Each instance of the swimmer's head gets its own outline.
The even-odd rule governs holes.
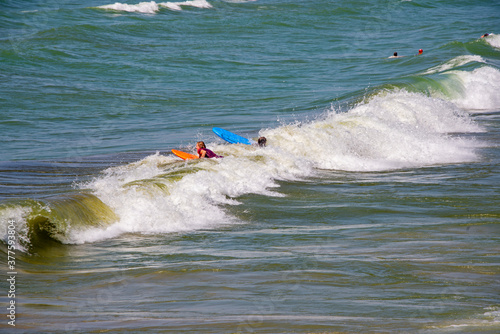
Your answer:
[[[267,139],[265,137],[261,137],[259,138],[258,139],[258,145],[262,147],[266,146]]]

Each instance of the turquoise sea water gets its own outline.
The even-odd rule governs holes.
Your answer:
[[[40,3],[36,1],[2,1],[0,5],[0,223],[2,278],[0,331],[68,333],[118,332],[267,333],[497,333],[500,329],[500,172],[500,31],[500,1],[351,1],[293,1],[289,0],[152,2],[56,1]],[[213,134],[212,127],[224,128],[249,138],[267,136],[267,148],[225,144]],[[192,152],[199,139],[225,158],[184,162],[170,153],[171,148]],[[15,270],[15,296],[9,298],[9,274]],[[15,328],[6,307],[15,300]],[[14,250],[15,266],[9,260],[9,245]],[[396,51],[401,57],[389,58]]]

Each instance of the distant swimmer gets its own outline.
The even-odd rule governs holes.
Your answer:
[[[212,151],[206,148],[205,144],[203,141],[199,141],[198,143],[197,141],[196,147],[199,159],[200,158],[221,158],[223,157],[216,154]]]
[[[395,58],[404,57],[402,56],[398,56],[398,53],[396,52],[394,52],[393,56],[388,57],[391,58]]]
[[[485,34],[480,37],[483,38],[489,36],[488,32],[487,34],[486,32]]]
[[[419,55],[421,55],[423,53],[423,49],[419,49],[418,54]]]

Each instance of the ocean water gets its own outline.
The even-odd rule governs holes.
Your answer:
[[[45,1],[1,1],[0,6],[0,259],[2,267],[0,332],[19,333],[169,332],[188,333],[499,333],[500,323],[500,1],[400,0],[295,1],[291,0],[199,0],[180,2]],[[267,137],[266,148],[225,143],[212,132],[212,127],[221,127],[252,139]],[[200,139],[224,158],[184,161],[171,154],[171,148],[192,152]],[[401,57],[389,58],[396,51]]]

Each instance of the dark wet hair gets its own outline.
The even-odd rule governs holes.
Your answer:
[[[261,137],[259,138],[258,139],[258,145],[261,146],[266,146],[267,139],[265,137]]]
[[[393,55],[395,56],[398,56],[398,53],[396,52],[395,51]]]

